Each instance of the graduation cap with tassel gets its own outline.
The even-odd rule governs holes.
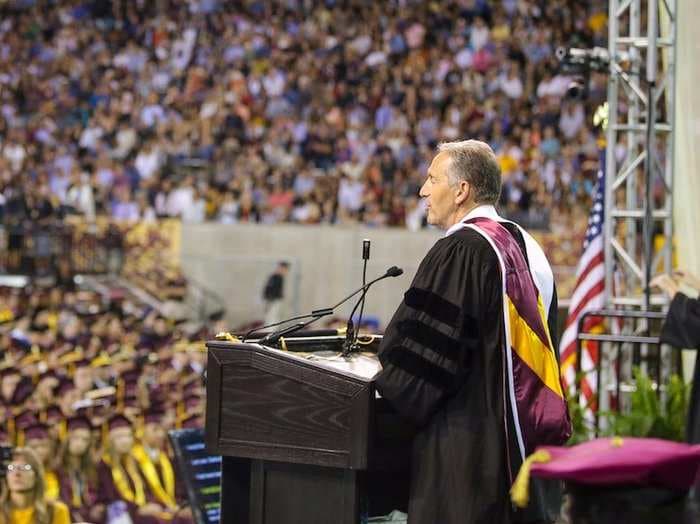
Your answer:
[[[529,478],[534,477],[564,481],[570,498],[569,517],[571,524],[595,523],[600,524],[680,524],[700,522],[700,513],[689,494],[698,481],[698,472],[700,465],[700,446],[657,439],[613,437],[597,439],[570,447],[545,446],[539,448],[525,460],[511,489],[511,498],[515,505],[522,508],[527,506],[529,501]]]

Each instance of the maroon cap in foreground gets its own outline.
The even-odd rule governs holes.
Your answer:
[[[578,484],[594,486],[638,486],[686,490],[695,484],[700,463],[700,446],[664,440],[627,437],[614,437],[597,439],[570,447],[547,446],[538,448],[524,463],[511,491],[512,499],[519,505],[527,504],[527,490],[528,478],[530,474],[539,478],[556,479]]]

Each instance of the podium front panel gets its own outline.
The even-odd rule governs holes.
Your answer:
[[[215,342],[208,344],[209,353],[207,393],[207,419],[206,440],[210,452],[223,455],[283,462],[354,469],[365,469],[367,465],[370,412],[374,391],[371,381],[337,371],[283,352],[269,350],[259,345]]]

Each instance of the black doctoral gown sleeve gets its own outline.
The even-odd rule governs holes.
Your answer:
[[[679,292],[674,297],[670,305],[660,336],[662,343],[666,343],[678,348],[700,348],[700,300],[691,298]]]
[[[496,260],[495,255],[477,233],[468,231],[439,240],[423,260],[410,287],[387,328],[378,354],[384,369],[376,382],[380,392],[402,414],[420,426],[425,424],[447,399],[458,391],[463,385],[470,366],[470,353],[475,349],[479,335],[478,314],[465,305],[465,297],[480,294],[489,267],[492,273]],[[496,273],[496,281],[488,287],[500,289],[500,279]],[[473,242],[463,242],[465,235],[473,237]],[[478,298],[468,303],[480,303]],[[501,296],[496,292],[491,298]]]

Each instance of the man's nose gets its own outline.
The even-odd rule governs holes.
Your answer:
[[[427,190],[427,183],[426,181],[421,187],[419,191],[419,196],[425,198],[429,196],[429,194]]]

